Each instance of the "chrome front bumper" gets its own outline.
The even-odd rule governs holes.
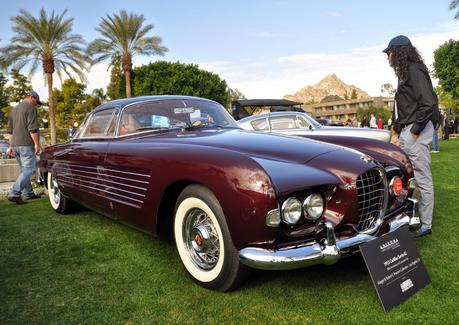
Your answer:
[[[344,255],[350,253],[361,244],[372,240],[378,237],[370,234],[358,234],[352,237],[336,238],[333,226],[330,222],[325,222],[326,232],[326,237],[323,244],[315,242],[305,245],[288,247],[276,250],[272,250],[253,247],[248,247],[239,251],[239,257],[241,262],[246,265],[253,268],[269,270],[283,270],[300,268],[317,264],[334,264]],[[410,205],[406,212],[401,213],[388,222],[390,233],[401,227],[407,225],[413,228],[419,227],[420,223],[419,219],[415,214],[415,209],[418,201],[414,199],[409,199]]]

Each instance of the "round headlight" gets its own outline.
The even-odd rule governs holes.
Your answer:
[[[289,225],[293,225],[296,224],[301,217],[301,213],[302,211],[301,207],[301,203],[298,199],[294,198],[289,198],[283,203],[282,208],[282,218],[285,223]]]
[[[320,194],[314,193],[307,197],[303,204],[303,211],[305,215],[306,218],[313,221],[317,220],[322,214],[324,210],[324,202],[323,198]]]

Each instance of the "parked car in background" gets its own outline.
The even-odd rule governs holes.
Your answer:
[[[10,158],[8,153],[7,151],[9,147],[9,141],[7,140],[0,140],[0,159],[6,159]]]
[[[314,134],[316,136],[324,135],[329,136],[343,136],[364,138],[378,140],[386,142],[390,142],[390,131],[384,130],[365,128],[343,127],[336,126],[336,127],[322,125],[306,113],[296,112],[272,112],[255,115],[241,119],[237,122],[243,129],[258,131],[268,133],[277,133],[286,135],[307,136]]]
[[[330,119],[324,118],[319,118],[314,120],[318,121],[317,122],[324,126],[329,126],[333,123],[332,122]]]
[[[71,212],[72,202],[78,202],[104,215],[131,225],[148,233],[173,233],[178,253],[185,268],[193,280],[203,287],[223,291],[235,289],[251,268],[278,270],[298,268],[320,263],[333,264],[343,256],[351,255],[359,251],[359,245],[403,226],[419,224],[414,214],[416,201],[411,198],[413,190],[413,169],[406,155],[397,147],[381,141],[351,142],[356,138],[334,137],[355,149],[312,140],[242,130],[221,104],[203,98],[179,96],[149,96],[111,101],[95,109],[86,119],[73,139],[66,143],[48,147],[42,152],[39,164],[40,175],[46,180],[51,208],[62,214]]]

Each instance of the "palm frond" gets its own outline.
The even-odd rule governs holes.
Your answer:
[[[4,69],[6,68],[15,67],[22,69],[28,66],[31,74],[35,73],[45,60],[53,60],[56,71],[59,74],[63,64],[68,71],[68,66],[72,66],[79,70],[81,75],[87,68],[87,64],[90,60],[85,51],[86,44],[81,35],[75,34],[71,34],[73,22],[73,18],[66,18],[67,9],[58,14],[53,11],[48,15],[43,7],[39,13],[38,17],[33,16],[27,11],[23,9],[19,10],[19,14],[11,18],[15,35],[10,41],[10,45],[0,48],[0,67]],[[70,60],[61,61],[61,64],[56,64],[64,53],[70,53],[74,57]]]
[[[449,10],[453,10],[457,8],[459,8],[459,0],[451,0],[451,2],[449,6]],[[459,19],[459,10],[458,10],[455,15],[454,17],[455,19]]]
[[[147,37],[146,35],[154,28],[153,24],[144,25],[146,19],[143,15],[139,15],[131,13],[128,14],[124,9],[117,13],[101,17],[101,22],[96,29],[101,35],[101,38],[97,38],[88,45],[87,49],[87,53],[92,56],[93,60],[92,64],[98,63],[110,58],[112,58],[112,64],[114,58],[131,57],[136,54],[147,55],[163,55],[168,49],[161,45],[162,41],[160,37]]]

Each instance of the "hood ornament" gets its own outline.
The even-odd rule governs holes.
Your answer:
[[[369,156],[367,155],[363,155],[359,157],[361,158],[360,159],[366,163],[369,163],[374,160]]]

